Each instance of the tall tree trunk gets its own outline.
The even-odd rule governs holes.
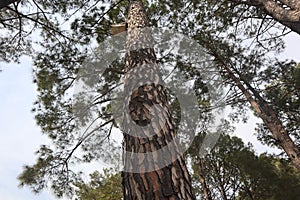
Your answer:
[[[238,71],[233,72],[229,66],[225,63],[224,63],[223,59],[219,57],[217,53],[212,54],[217,58],[221,65],[226,71],[230,78],[242,92],[252,107],[268,128],[271,132],[273,136],[279,143],[279,144],[286,153],[295,167],[300,171],[300,151],[287,132],[284,127],[281,121],[275,112],[268,104],[252,86],[245,80],[243,80],[242,76]],[[246,84],[247,88],[244,86]]]
[[[282,123],[275,112],[268,104],[247,81],[244,82],[252,93],[255,98],[256,99],[253,98],[249,92],[245,88],[239,80],[234,78],[232,73],[229,68],[225,67],[228,72],[232,77],[235,81],[240,89],[241,89],[248,100],[252,106],[252,107],[257,113],[269,129],[275,138],[291,160],[295,167],[300,171],[300,151],[291,138],[285,129]]]
[[[205,200],[212,200],[211,193],[207,185],[206,181],[204,168],[202,159],[199,156],[198,161],[198,165],[199,171],[200,181],[202,185],[205,198]]]
[[[179,148],[175,142],[171,149],[169,145],[173,141],[176,134],[169,109],[166,95],[159,72],[154,50],[151,44],[153,40],[150,29],[144,29],[150,25],[145,10],[141,1],[131,1],[129,6],[128,19],[128,32],[126,44],[126,60],[124,86],[125,95],[124,108],[123,130],[124,134],[123,147],[124,170],[122,174],[124,200],[179,200],[183,199],[188,200],[195,199],[192,190],[190,178],[188,171],[182,156],[178,155]],[[172,162],[168,163],[166,155],[172,158]]]

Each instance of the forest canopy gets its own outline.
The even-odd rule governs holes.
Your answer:
[[[157,28],[165,28],[188,37],[202,47],[206,62],[222,80],[220,86],[224,92],[223,107],[231,111],[230,115],[221,121],[223,126],[231,127],[230,123],[247,121],[248,109],[263,121],[256,128],[257,137],[262,143],[281,150],[281,155],[256,155],[250,147],[246,147],[240,140],[222,133],[218,145],[225,145],[233,141],[239,151],[225,146],[217,148],[204,157],[197,156],[203,135],[210,134],[206,128],[214,122],[213,113],[215,109],[211,95],[211,89],[201,73],[204,65],[192,63],[175,54],[163,52],[156,52],[157,64],[175,66],[170,72],[176,77],[176,73],[185,74],[184,79],[190,81],[191,90],[196,94],[197,109],[201,114],[201,128],[196,134],[194,143],[185,156],[187,165],[194,169],[190,172],[193,182],[193,187],[197,197],[204,195],[206,199],[213,198],[234,199],[280,199],[282,194],[270,194],[286,180],[292,185],[288,189],[300,187],[297,173],[300,169],[300,107],[300,64],[293,60],[278,60],[277,55],[285,49],[284,37],[292,32],[300,35],[300,3],[292,0],[222,0],[174,1],[158,0],[156,1],[143,1],[150,26]],[[27,166],[19,177],[20,186],[28,186],[36,193],[47,187],[51,187],[57,196],[70,195],[85,195],[82,190],[86,187],[92,192],[104,186],[91,183],[82,186],[82,174],[73,169],[79,164],[96,162],[108,156],[105,152],[121,151],[121,147],[115,145],[111,134],[120,129],[119,122],[116,117],[112,102],[119,93],[119,87],[126,74],[125,62],[128,57],[125,53],[117,60],[104,66],[105,70],[100,74],[96,71],[89,71],[96,81],[88,83],[94,91],[88,102],[76,101],[70,93],[75,86],[84,65],[91,64],[92,67],[98,63],[91,55],[101,49],[106,41],[113,37],[111,33],[111,25],[128,22],[128,6],[130,1],[121,0],[117,1],[77,1],[5,0],[0,2],[0,62],[19,62],[23,55],[31,56],[33,60],[33,82],[37,85],[38,95],[32,109],[37,123],[42,130],[52,140],[52,145],[42,145],[36,152],[37,162]],[[168,96],[174,125],[178,130],[182,114],[180,104],[171,90]],[[105,171],[104,176],[94,173],[90,179],[108,180],[107,187],[111,187],[111,181],[120,181],[119,177],[112,175]],[[82,127],[88,126],[93,116],[98,120],[95,128],[83,131]],[[176,86],[184,86],[183,79],[172,80]],[[76,113],[76,105],[86,109],[84,113]],[[225,163],[223,167],[215,166],[216,160]],[[219,176],[229,173],[231,181]],[[208,172],[214,172],[215,177],[206,177]],[[293,199],[297,192],[291,192],[288,198]],[[251,169],[245,164],[254,165]],[[186,125],[187,133],[190,126]],[[224,131],[221,126],[219,131]],[[126,45],[119,43],[115,45]]]

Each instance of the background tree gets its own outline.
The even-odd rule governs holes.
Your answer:
[[[118,200],[122,199],[123,195],[122,188],[122,182],[121,173],[114,171],[116,170],[110,169],[104,169],[102,174],[97,171],[93,172],[95,173],[90,174],[90,178],[91,180],[87,183],[83,182],[79,182],[75,184],[77,189],[76,190],[76,194],[80,200]]]
[[[211,199],[221,200],[242,199],[252,200],[275,199],[295,199],[299,195],[300,177],[296,170],[286,159],[271,155],[263,154],[257,156],[253,150],[251,144],[245,145],[240,138],[222,134],[217,144],[209,154],[202,156],[195,152],[199,152],[199,146],[197,143],[201,141],[203,136],[199,135],[195,141],[195,144],[189,149],[188,156],[192,156],[192,165],[194,170],[193,179],[195,186],[195,190],[199,199],[203,196],[205,196],[205,188],[207,188],[211,195]],[[206,186],[203,185],[203,180],[200,179],[205,179]],[[198,164],[201,160],[201,165]]]
[[[274,109],[282,120],[287,130],[292,137],[296,138],[296,144],[299,145],[299,132],[300,128],[299,119],[299,114],[300,92],[299,87],[300,89],[299,76],[300,78],[299,64],[292,62],[277,62],[278,67],[269,67],[262,72],[260,76],[265,80],[266,84],[265,89],[262,94],[264,98],[268,101],[272,103]],[[273,146],[277,145],[278,141],[274,140],[264,125],[265,124],[260,124],[257,130],[259,134],[258,137],[261,141]]]

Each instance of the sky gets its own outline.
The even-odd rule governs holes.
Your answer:
[[[45,191],[38,195],[32,194],[28,188],[19,188],[17,177],[22,172],[22,167],[26,164],[33,164],[36,158],[34,154],[41,144],[50,144],[46,136],[41,134],[40,128],[36,126],[33,113],[31,111],[32,107],[37,95],[35,86],[32,82],[32,63],[30,59],[26,57],[21,57],[21,64],[14,64],[0,63],[0,67],[3,71],[0,74],[0,134],[1,138],[0,143],[0,200],[54,200],[55,198],[51,195],[49,191]],[[263,152],[271,149],[262,145],[258,142],[253,134],[255,125],[260,120],[252,118],[247,124],[243,124],[238,126],[235,134],[240,137],[246,142],[250,142],[254,144],[254,148],[259,152]],[[293,59],[300,62],[300,37],[295,34],[290,34],[285,38],[287,48],[284,53],[278,57],[284,59]]]
[[[25,57],[21,57],[21,64],[0,64],[0,69],[4,70],[0,74],[0,124],[0,134],[1,138],[0,143],[0,200],[48,200],[55,199],[46,192],[44,192],[38,196],[33,194],[26,188],[20,189],[18,186],[17,176],[21,173],[23,165],[34,163],[35,159],[34,153],[42,143],[48,143],[46,136],[42,135],[38,127],[35,125],[34,116],[31,112],[31,109],[36,98],[35,86],[32,83],[32,69],[31,60]]]

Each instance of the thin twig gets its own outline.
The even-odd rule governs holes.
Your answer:
[[[81,139],[78,142],[75,146],[71,151],[67,157],[66,157],[65,161],[68,162],[68,161],[71,157],[77,148],[88,138],[96,131],[100,128],[101,128],[114,121],[114,119],[112,119],[104,123],[97,127]],[[91,126],[90,124],[89,128]],[[105,140],[107,138],[106,136]]]

